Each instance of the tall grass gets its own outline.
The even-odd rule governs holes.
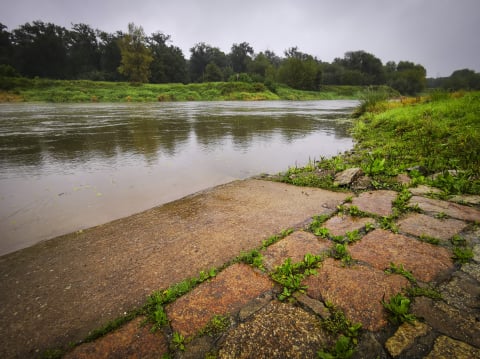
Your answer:
[[[400,172],[412,166],[422,166],[430,173],[443,172],[445,185],[451,179],[449,170],[456,170],[458,182],[463,180],[462,188],[451,188],[450,191],[463,192],[480,192],[480,92],[473,92],[462,95],[436,96],[427,98],[422,101],[411,104],[394,103],[388,106],[393,107],[381,113],[367,112],[357,121],[354,130],[354,136],[357,142],[359,150],[369,151],[370,156],[384,159],[385,172],[390,173]]]

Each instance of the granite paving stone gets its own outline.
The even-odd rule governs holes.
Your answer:
[[[325,222],[323,226],[328,229],[330,234],[334,236],[339,236],[344,235],[348,232],[350,232],[364,228],[367,223],[375,223],[374,219],[366,217],[353,217],[348,215],[341,214],[334,216]]]
[[[358,242],[349,247],[350,253],[353,259],[364,261],[370,264],[377,269],[382,270],[389,268],[391,263],[398,265],[402,264],[406,270],[412,272],[416,279],[426,282],[432,281],[438,275],[453,268],[452,254],[448,249],[422,242],[421,241],[388,231],[381,229],[376,229],[365,236]]]
[[[299,358],[315,358],[319,349],[330,347],[331,343],[327,333],[323,330],[320,322],[316,316],[294,305],[272,301],[249,320],[230,330],[226,335],[226,339],[219,351],[218,358],[229,358],[233,359],[248,358],[268,359]]]
[[[70,359],[105,359],[109,358],[148,359],[152,359],[161,357],[168,352],[168,343],[166,338],[160,330],[152,333],[149,325],[142,325],[146,317],[138,317],[123,326],[119,329],[93,342],[83,344],[77,347],[71,352],[67,353],[63,358]]]
[[[352,198],[352,205],[357,206],[360,210],[364,212],[371,213],[381,216],[388,216],[392,214],[392,203],[396,198],[398,194],[394,191],[384,190],[364,192],[359,195],[360,196]]]
[[[431,329],[428,325],[417,320],[412,323],[403,323],[397,330],[393,336],[386,341],[385,346],[388,351],[393,357],[397,357],[404,351],[413,345],[416,338],[422,336],[426,335],[429,330]]]
[[[325,239],[318,238],[311,233],[303,231],[296,231],[285,238],[267,248],[263,255],[263,263],[266,269],[270,271],[274,270],[275,267],[281,265],[287,258],[291,258],[293,263],[302,261],[307,253],[318,255],[330,248],[331,242]]]
[[[471,359],[480,358],[480,349],[471,346],[463,342],[450,338],[446,336],[441,336],[436,339],[433,349],[424,359]]]
[[[387,317],[381,301],[383,299],[387,300],[392,296],[402,291],[402,289],[409,286],[409,282],[403,276],[387,274],[380,270],[362,265],[356,265],[349,267],[345,267],[338,261],[328,258],[323,263],[321,267],[318,271],[318,275],[309,276],[303,283],[308,287],[307,295],[314,299],[321,300],[325,302],[329,301],[344,311],[350,321],[362,323],[364,329],[376,331],[387,325]]]
[[[398,221],[398,224],[401,231],[415,236],[427,236],[443,240],[447,240],[459,233],[468,225],[466,222],[460,220],[448,218],[449,219],[440,219],[418,213],[413,213]]]
[[[417,206],[426,212],[437,213],[443,213],[451,217],[463,220],[470,221],[480,221],[480,210],[475,208],[447,201],[439,200],[423,197],[417,196],[413,196],[409,201],[410,206]]]
[[[247,265],[243,264],[234,264],[223,271],[210,281],[203,283],[165,308],[173,330],[180,333],[186,337],[193,335],[203,328],[216,315],[227,315],[235,312],[254,299],[273,289],[273,282],[265,275],[258,272]]]
[[[470,313],[461,310],[449,305],[443,301],[435,301],[429,298],[423,297],[416,297],[411,306],[411,312],[418,318],[420,318],[429,324],[432,328],[441,333],[475,346],[480,348],[480,322]]]
[[[437,188],[424,185],[420,185],[417,187],[409,188],[409,192],[413,195],[421,196],[422,195],[434,194],[438,194],[442,192],[441,190]]]

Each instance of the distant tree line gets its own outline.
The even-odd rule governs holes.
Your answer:
[[[73,24],[71,29],[35,20],[9,32],[6,26],[0,23],[0,76],[43,77],[57,79],[77,79],[163,83],[177,83],[230,81],[263,82],[273,91],[278,82],[300,90],[320,90],[322,85],[388,85],[404,94],[415,94],[427,87],[426,70],[422,65],[406,61],[383,63],[378,57],[364,51],[353,51],[345,53],[343,58],[335,58],[332,63],[324,62],[311,55],[300,52],[297,47],[290,47],[281,57],[270,51],[257,52],[246,42],[231,45],[230,53],[226,54],[218,48],[202,42],[195,44],[190,50],[190,56],[187,60],[179,47],[172,45],[170,36],[159,32],[147,36],[142,28],[132,23],[128,25],[128,32],[109,33],[94,29],[86,24]],[[428,85],[435,87],[475,89],[480,88],[479,74],[469,70],[460,70],[453,73],[451,77],[440,79],[428,79]]]

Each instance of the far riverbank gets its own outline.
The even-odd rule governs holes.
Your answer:
[[[240,101],[287,100],[323,100],[358,99],[371,87],[359,86],[322,86],[321,91],[305,91],[297,90],[278,84],[268,86],[262,83],[232,82],[220,82],[181,84],[135,84],[124,82],[113,82],[78,80],[60,80],[16,78],[0,78],[0,102],[42,102],[65,103],[94,102],[143,102],[194,101]],[[393,91],[385,87],[384,90],[388,92]]]

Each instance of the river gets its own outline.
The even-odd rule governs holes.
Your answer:
[[[357,101],[328,101],[204,102],[127,104],[0,104],[0,255],[30,246],[40,241],[71,232],[80,230],[139,212],[213,186],[263,173],[276,173],[295,165],[304,165],[311,159],[334,155],[352,147],[352,140],[348,133],[351,123],[349,116]]]

